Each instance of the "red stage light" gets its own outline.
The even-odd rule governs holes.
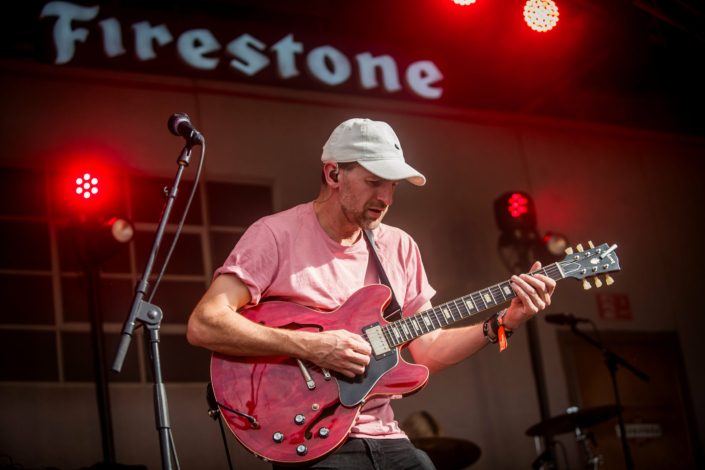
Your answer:
[[[514,193],[508,200],[509,207],[507,208],[510,213],[512,217],[519,217],[523,214],[527,213],[528,209],[527,207],[528,203],[528,198],[523,195],[518,193]]]
[[[469,5],[475,3],[476,0],[454,0],[454,4],[455,3],[459,5]]]
[[[502,193],[494,202],[494,209],[496,222],[499,229],[505,234],[509,234],[514,238],[517,230],[523,233],[534,233],[536,225],[536,211],[534,203],[530,195],[523,192],[512,192]]]
[[[84,199],[89,199],[93,195],[97,194],[98,190],[97,185],[98,179],[94,177],[92,179],[89,173],[85,173],[82,178],[78,178],[75,180],[78,187],[76,187],[75,192],[80,195],[82,195]]]
[[[543,32],[550,30],[557,24],[559,13],[556,4],[551,0],[528,0],[524,9],[524,17],[527,24],[536,31]]]

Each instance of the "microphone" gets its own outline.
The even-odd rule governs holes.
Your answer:
[[[171,133],[176,136],[183,136],[191,145],[202,144],[204,139],[200,132],[196,130],[192,124],[188,115],[184,113],[176,113],[171,116],[168,121],[168,128]]]
[[[579,323],[585,322],[589,322],[591,320],[575,317],[569,313],[560,313],[556,314],[549,314],[544,316],[545,322],[561,325],[573,326]]]

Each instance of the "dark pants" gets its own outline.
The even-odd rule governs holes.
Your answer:
[[[406,439],[367,439],[349,438],[337,451],[319,462],[306,466],[293,468],[308,469],[355,470],[436,470],[427,453],[417,449]],[[274,465],[274,470],[283,470],[292,467],[282,467]]]

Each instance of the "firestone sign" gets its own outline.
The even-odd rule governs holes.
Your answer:
[[[116,61],[132,52],[136,64],[149,64],[168,52],[164,46],[173,45],[180,65],[195,73],[221,70],[225,67],[245,77],[255,77],[273,68],[282,86],[302,75],[303,68],[312,85],[324,85],[331,88],[349,86],[355,80],[361,91],[381,90],[388,94],[393,94],[404,90],[424,99],[435,100],[442,96],[443,89],[440,83],[444,76],[435,63],[429,60],[419,60],[411,63],[401,72],[396,59],[387,54],[377,55],[364,51],[353,55],[354,62],[338,48],[331,45],[322,45],[309,49],[291,32],[270,44],[249,33],[240,34],[223,46],[209,28],[188,29],[175,36],[168,24],[153,24],[146,20],[134,21],[127,27],[116,16],[100,19],[101,6],[83,6],[61,1],[51,1],[41,9],[40,19],[55,19],[51,33],[52,42],[56,53],[54,64],[75,64],[77,53],[91,35],[99,35],[103,57],[97,60]],[[128,51],[125,39],[129,39],[133,51]]]

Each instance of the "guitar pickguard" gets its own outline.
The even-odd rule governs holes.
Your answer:
[[[398,348],[393,348],[394,353],[381,359],[377,359],[373,356],[370,357],[370,362],[363,374],[350,378],[336,372],[335,377],[338,382],[340,400],[343,405],[347,407],[351,407],[359,404],[366,397],[381,378],[385,374],[398,365],[399,361],[399,355]]]

